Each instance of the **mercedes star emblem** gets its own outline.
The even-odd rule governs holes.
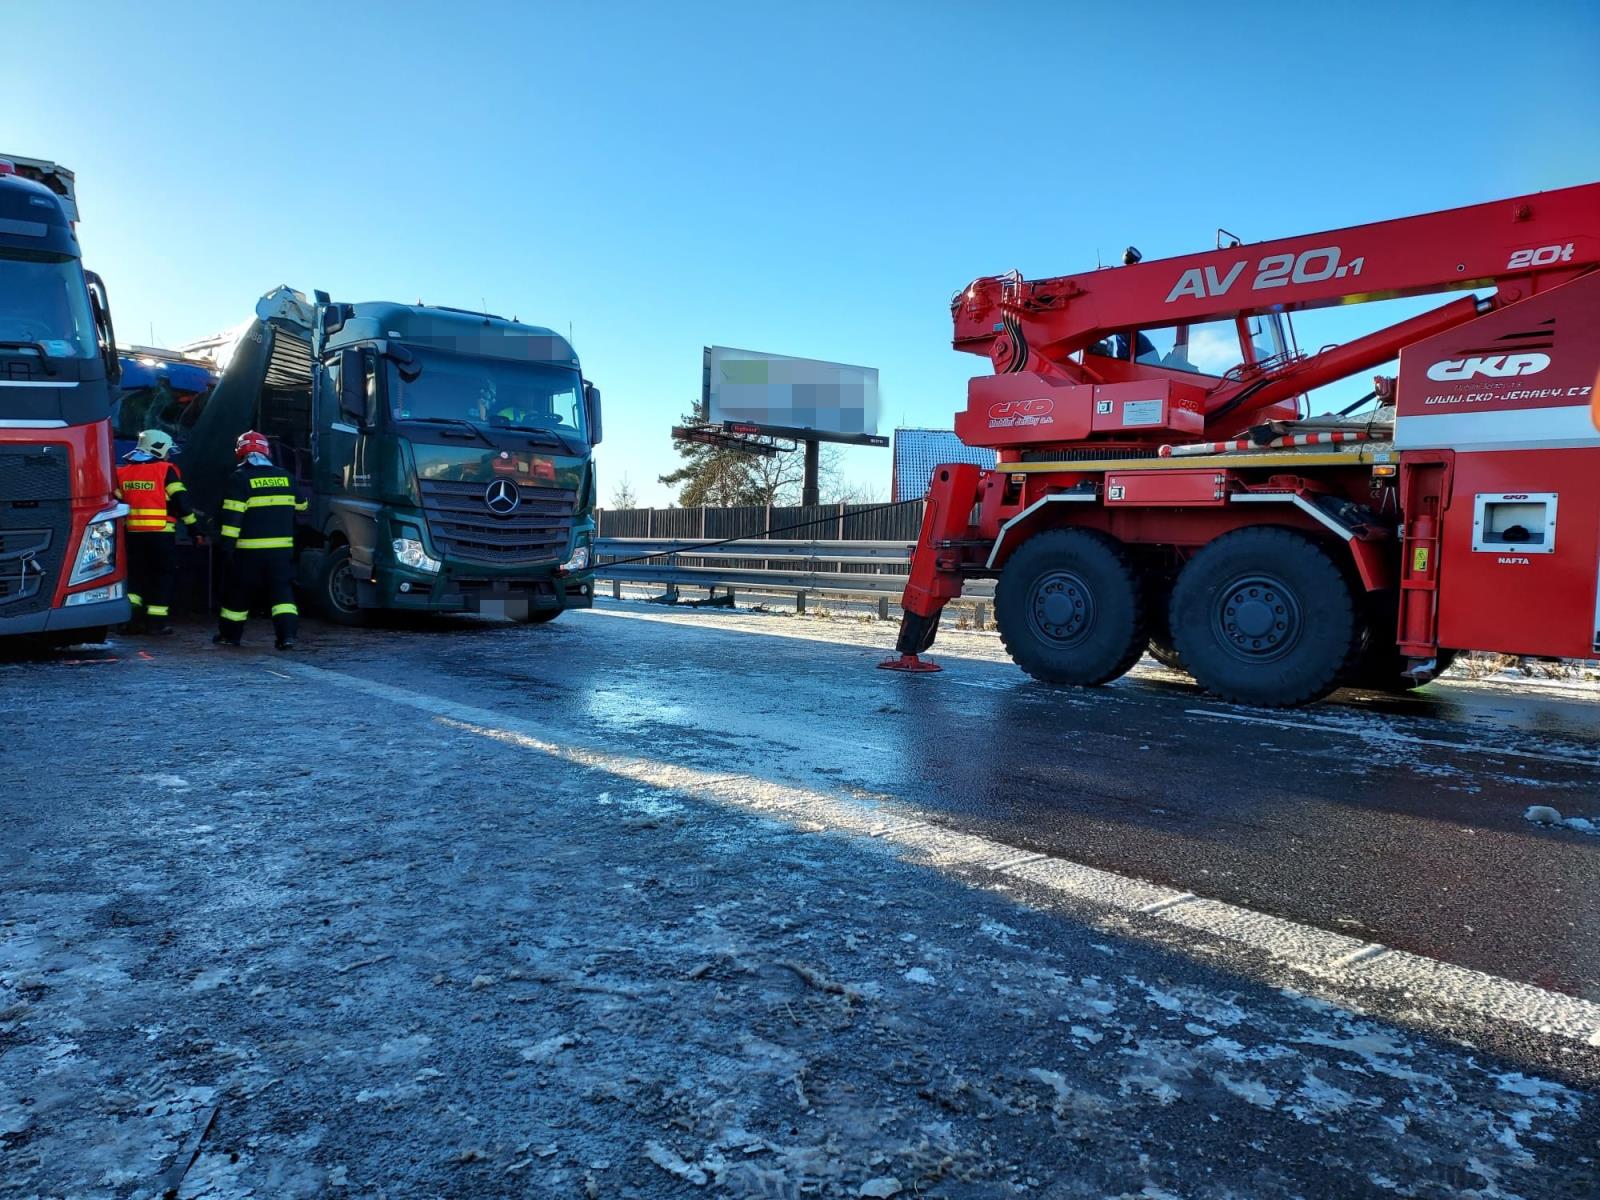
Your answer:
[[[486,505],[494,515],[507,516],[514,512],[520,504],[520,496],[517,486],[508,480],[500,479],[489,484],[484,495]]]

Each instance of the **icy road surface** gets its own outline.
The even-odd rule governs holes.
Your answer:
[[[1578,815],[1596,806],[1593,706],[1469,689],[1394,706],[1355,699],[1263,723],[1151,670],[1093,698],[1046,692],[992,661],[992,639],[953,637],[946,675],[914,680],[869,670],[889,630],[612,607],[539,629],[448,624],[430,632],[310,630],[302,655],[213,651],[200,629],[47,663],[0,663],[7,786],[0,798],[0,1196],[155,1197],[176,1180],[180,1196],[724,1196],[1591,1197],[1600,1192],[1597,1052],[1583,1037],[1450,1008],[1450,997],[1347,987],[1210,933],[1052,891],[1052,870],[1199,897],[1350,938],[1376,970],[1390,946],[1497,976],[1585,1019],[1600,978],[1593,939],[1600,840],[1520,820],[1534,801]]]

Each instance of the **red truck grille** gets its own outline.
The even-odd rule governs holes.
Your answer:
[[[70,530],[70,478],[67,450],[64,446],[22,445],[0,447],[0,617],[22,616],[49,608],[63,567]]]

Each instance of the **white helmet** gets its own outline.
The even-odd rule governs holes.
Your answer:
[[[160,430],[148,429],[140,433],[137,442],[137,450],[159,459],[167,459],[174,445],[174,439],[168,434]]]

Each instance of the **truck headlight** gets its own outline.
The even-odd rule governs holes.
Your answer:
[[[427,554],[420,540],[409,538],[395,538],[392,543],[393,552],[396,560],[400,565],[416,570],[436,574],[441,568],[441,562]]]
[[[572,556],[559,567],[559,571],[565,574],[569,574],[586,569],[589,565],[589,547],[585,544],[574,549]]]
[[[100,513],[88,524],[81,538],[77,557],[69,579],[69,587],[77,585],[113,572],[117,568],[116,553],[117,541],[114,511]]]

